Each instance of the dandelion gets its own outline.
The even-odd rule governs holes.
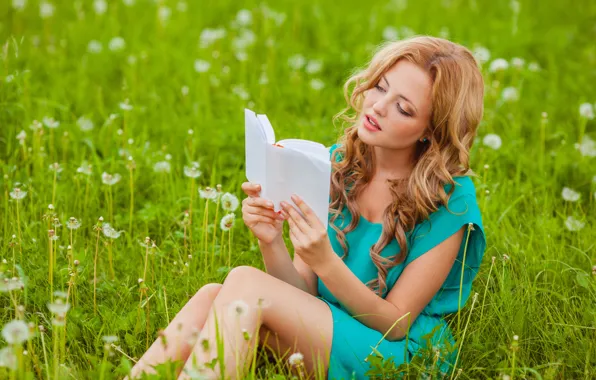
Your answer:
[[[306,62],[305,58],[301,55],[300,54],[296,54],[291,56],[288,60],[288,64],[291,68],[295,70],[299,70],[304,66]]]
[[[12,3],[13,10],[14,9],[18,11],[21,11],[25,8],[26,4],[26,0],[13,0]]]
[[[574,232],[578,231],[584,228],[585,227],[585,223],[579,220],[578,220],[571,216],[568,216],[565,222],[565,225],[568,230]]]
[[[128,98],[121,102],[119,104],[119,108],[123,110],[124,111],[129,111],[133,109],[133,107],[130,103],[129,99]]]
[[[26,132],[23,129],[16,137],[18,141],[19,139],[19,144],[24,145],[24,142],[27,136]]]
[[[15,354],[14,355],[14,350],[10,347],[5,347],[1,349],[0,350],[0,367],[6,367],[10,369],[11,370],[16,370],[17,366],[17,358]]]
[[[318,91],[319,91],[324,88],[325,84],[322,80],[318,79],[315,78],[310,81],[310,86],[313,90]]]
[[[77,173],[79,173],[84,174],[89,176],[92,175],[92,165],[87,162],[88,161],[83,161],[83,162],[79,168],[76,169]]]
[[[79,228],[81,226],[81,222],[74,217],[70,217],[67,223],[66,222],[66,227],[71,230],[75,230]]]
[[[49,165],[49,170],[55,172],[55,173],[59,173],[63,171],[63,170],[62,166],[58,163],[54,163]]]
[[[221,199],[222,203],[222,207],[225,211],[232,212],[236,210],[239,205],[239,201],[237,197],[234,195],[230,193],[225,193],[222,197]]]
[[[28,340],[30,336],[28,325],[24,321],[20,320],[12,320],[11,322],[7,323],[4,327],[2,331],[2,335],[8,344],[20,344]]]
[[[473,54],[477,61],[483,64],[489,61],[490,59],[490,52],[486,47],[482,46],[476,46],[473,50]]]
[[[588,103],[582,103],[579,108],[580,117],[585,118],[590,120],[594,118],[594,110],[592,104]]]
[[[528,70],[532,72],[537,72],[541,70],[541,69],[540,65],[536,62],[532,62],[528,64]]]
[[[184,1],[179,1],[176,6],[176,8],[178,11],[183,13],[186,12],[188,7],[186,2]]]
[[[121,37],[120,36],[116,36],[111,39],[108,44],[109,49],[114,52],[122,51],[126,46],[125,40]]]
[[[125,5],[130,7],[134,5],[135,1],[136,0],[123,0],[123,2]]]
[[[564,187],[562,191],[562,196],[565,201],[574,202],[578,201],[580,198],[580,193],[577,192],[570,188],[566,187]]]
[[[383,29],[382,35],[384,39],[388,41],[394,41],[399,39],[399,34],[396,28],[395,28],[391,26],[388,26]]]
[[[94,128],[94,124],[93,121],[83,116],[82,116],[78,118],[76,123],[79,128],[83,131],[85,132],[90,131]]]
[[[196,72],[201,73],[207,72],[210,68],[211,64],[208,62],[204,60],[198,59],[196,59],[194,63],[194,68]]]
[[[102,182],[107,185],[111,186],[117,183],[121,180],[121,175],[117,173],[113,174],[110,174],[106,172],[102,172]]]
[[[240,34],[232,41],[233,48],[237,51],[241,51],[252,45],[256,42],[256,35],[251,30],[245,29],[247,30],[242,30]]]
[[[55,8],[53,4],[49,2],[45,1],[41,1],[39,5],[39,10],[40,16],[42,19],[46,19],[52,17],[54,14]]]
[[[223,231],[228,231],[233,227],[235,219],[235,215],[234,213],[230,213],[221,218],[220,227]]]
[[[249,26],[252,22],[252,14],[249,10],[245,9],[242,9],[238,11],[238,12],[235,19],[236,23],[241,26]]]
[[[190,166],[184,166],[184,173],[186,177],[193,178],[193,179],[198,177],[203,173],[199,170],[199,166],[200,166],[198,162],[192,162]]]
[[[229,316],[234,317],[241,317],[247,315],[249,310],[249,306],[248,305],[245,301],[241,300],[235,300],[230,303],[228,307],[228,312]]]
[[[33,120],[32,124],[28,127],[32,130],[35,131],[41,130],[43,126],[43,124],[37,120]]]
[[[47,126],[46,127],[53,129],[57,128],[60,124],[60,122],[56,121],[54,118],[45,116],[43,119],[43,124]]]
[[[52,314],[60,316],[64,316],[68,311],[70,308],[70,304],[65,302],[64,301],[62,297],[57,297],[54,303],[48,303],[47,306],[49,310]],[[64,295],[66,299],[66,293],[62,292],[60,292],[62,296],[63,295]],[[58,292],[55,292],[55,295],[57,295]]]
[[[14,278],[7,279],[3,279],[3,281],[0,277],[0,292],[11,292],[17,290],[21,290],[24,288],[24,284],[21,279],[17,277],[12,277]]]
[[[484,136],[483,140],[483,144],[495,150],[497,150],[501,147],[502,143],[501,139],[498,135],[494,134],[488,134]]]
[[[20,200],[24,198],[27,194],[27,191],[22,191],[19,187],[15,188],[9,193],[11,198],[16,200]]]
[[[102,340],[106,343],[109,344],[117,342],[120,339],[116,336],[112,335],[105,335],[107,336],[102,336]]]
[[[200,47],[205,48],[209,46],[219,39],[223,39],[226,35],[226,30],[222,28],[213,29],[209,28],[202,29],[200,36]]]
[[[154,172],[159,173],[170,173],[171,169],[171,166],[169,162],[167,161],[159,161],[154,164]]]
[[[98,15],[102,15],[106,13],[108,6],[105,0],[95,0],[93,3],[93,8],[96,14]]]
[[[259,78],[259,84],[261,85],[265,85],[269,83],[269,80],[267,74],[264,72],[262,72]]]
[[[234,85],[232,88],[233,93],[237,95],[240,98],[244,100],[250,99],[249,98],[250,96],[246,90],[242,85]]]
[[[490,65],[489,67],[489,71],[492,72],[502,71],[508,69],[509,65],[508,61],[502,58],[498,58],[494,60],[493,60]]]
[[[510,259],[510,258],[507,254],[503,254],[503,260],[505,261],[509,261]]]
[[[302,364],[303,364],[304,356],[300,352],[296,352],[291,355],[290,356],[288,359],[289,364],[292,366],[298,366]]]
[[[172,11],[169,7],[162,5],[158,7],[158,18],[162,24],[164,24],[168,22],[171,16]]]
[[[586,135],[584,135],[581,142],[577,147],[582,155],[582,156],[587,157],[596,157],[596,142]]]
[[[102,43],[96,40],[90,40],[87,46],[87,51],[92,54],[98,54],[102,52],[103,50],[103,48]]]
[[[525,61],[523,58],[517,57],[513,57],[511,60],[511,65],[514,67],[518,69],[522,69],[525,63]]]
[[[504,88],[501,95],[503,100],[507,102],[514,102],[518,100],[519,100],[519,93],[516,87],[507,87],[505,88]]]
[[[110,238],[112,239],[116,239],[120,237],[121,233],[120,231],[116,231],[109,223],[103,223],[102,227],[102,231],[105,236]]]

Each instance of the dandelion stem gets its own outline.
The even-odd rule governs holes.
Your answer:
[[[50,378],[50,373],[48,361],[47,356],[46,348],[45,343],[44,334],[41,330],[40,332],[40,335],[42,343],[42,347],[44,356],[44,360],[46,369],[46,376],[47,380],[51,379]]]
[[[468,225],[463,256],[461,271],[460,282],[460,286],[458,300],[458,331],[460,330],[461,312],[462,295],[463,285],[463,281],[465,269],[465,265],[468,245],[469,239],[471,232],[473,224],[469,223]]]
[[[20,258],[20,262],[22,265],[22,240],[20,224],[20,220],[19,205],[20,201],[18,199],[17,202],[16,208],[17,214],[17,227],[19,239],[19,244]]]
[[[133,213],[134,205],[134,196],[133,175],[133,169],[132,165],[129,166],[130,178],[130,182],[129,180],[130,188],[130,205],[129,226],[129,235],[132,236]]]
[[[52,197],[52,201],[51,203],[55,205],[55,196],[56,190],[57,174],[57,170],[55,167],[54,172],[53,182]]]
[[[217,228],[214,228],[212,238],[212,257],[214,256],[216,237]],[[214,221],[214,227],[218,226],[217,225],[218,212],[219,204],[219,196],[217,199],[215,214]]]
[[[97,277],[97,264],[98,254],[99,244],[100,232],[99,227],[97,230],[96,247],[94,258],[94,265],[93,286],[93,292],[94,310],[94,314],[97,315],[97,304],[96,299]]]
[[[452,371],[451,378],[453,378],[453,376],[457,367],[457,365],[463,344],[468,326],[471,318],[472,312],[474,308],[477,298],[478,293],[475,293],[473,297],[472,304],[470,308],[466,325],[463,332],[462,337],[459,343],[459,348],[461,348],[457,350],[457,353],[455,361],[453,365],[453,369]]]
[[[113,267],[113,263],[112,246],[113,242],[111,240],[108,245],[108,256],[110,271],[111,279],[114,280],[115,278],[115,273]]]

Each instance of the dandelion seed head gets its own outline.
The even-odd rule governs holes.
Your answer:
[[[111,39],[108,44],[109,49],[114,52],[118,52],[124,50],[126,46],[126,42],[125,41],[122,37],[118,36],[116,36]]]
[[[579,107],[579,113],[581,117],[590,120],[594,118],[594,109],[591,103],[582,103]]]
[[[44,125],[46,125],[46,127],[53,129],[57,128],[60,124],[60,122],[56,121],[54,118],[45,116],[42,120]]]
[[[199,177],[202,173],[199,169],[200,166],[198,162],[192,162],[190,166],[184,166],[184,175],[190,178],[195,178]]]
[[[484,136],[483,140],[483,144],[486,146],[490,147],[492,149],[497,150],[502,146],[502,142],[501,137],[495,134],[488,134]]]
[[[228,307],[228,312],[231,317],[241,317],[247,314],[249,310],[249,306],[248,305],[245,301],[241,300],[235,300],[230,303]]]
[[[144,281],[143,278],[138,278],[138,283],[140,284]]]
[[[222,207],[225,211],[232,212],[236,210],[239,205],[239,201],[237,197],[234,195],[230,193],[226,193],[221,196]]]
[[[2,330],[2,335],[8,344],[20,344],[28,340],[30,336],[30,332],[28,326],[25,321],[19,320],[12,320],[6,324]]]
[[[81,222],[75,218],[74,217],[70,217],[66,225],[69,229],[73,230],[77,229],[81,226]]]
[[[581,194],[572,189],[568,187],[564,187],[562,191],[562,196],[565,201],[574,202],[579,201]]]
[[[106,172],[102,172],[102,182],[107,185],[111,186],[117,183],[121,180],[121,175],[117,173],[113,174],[110,174]]]
[[[11,370],[16,370],[17,366],[17,358],[12,347],[7,346],[7,347],[0,349],[0,367],[6,367]]]
[[[514,102],[519,100],[519,93],[517,88],[513,87],[507,87],[502,90],[502,92],[501,96],[504,101],[509,102]]]
[[[130,103],[129,99],[127,97],[124,101],[119,103],[119,108],[124,111],[129,111],[133,109],[133,107]]]
[[[194,68],[197,73],[204,73],[210,70],[211,64],[207,61],[200,59],[196,59],[194,62]]]
[[[494,60],[493,60],[490,65],[489,67],[489,71],[494,73],[495,72],[502,71],[508,69],[509,65],[508,61],[502,58],[498,58]]]
[[[27,136],[26,132],[24,130],[20,130],[22,131],[18,133],[16,137],[20,144],[23,145],[25,140]]]
[[[45,19],[51,18],[54,14],[55,8],[53,4],[47,1],[41,1],[39,4],[39,10],[40,18]]]
[[[585,222],[579,220],[569,215],[565,221],[565,224],[566,228],[570,231],[575,232],[579,231],[585,227]]]
[[[19,200],[23,199],[27,194],[27,192],[20,189],[20,188],[17,187],[13,189],[9,194],[12,199]]]
[[[220,228],[224,231],[228,231],[233,227],[235,219],[235,214],[233,213],[229,213],[222,218],[220,222]]]
[[[48,308],[52,314],[59,316],[63,316],[67,313],[71,306],[67,303],[61,298],[56,298],[54,302],[55,303],[49,303],[47,304]]]
[[[292,366],[297,366],[303,364],[304,356],[300,352],[296,352],[291,355],[290,356],[288,359],[289,364]]]

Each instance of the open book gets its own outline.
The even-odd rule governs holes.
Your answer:
[[[328,148],[321,144],[313,141],[298,139],[287,139],[276,142],[273,128],[266,115],[256,114],[249,109],[245,109],[245,138],[246,160],[246,176],[249,181],[261,185],[261,197],[273,202],[275,206],[275,212],[281,210],[280,202],[285,201],[293,205],[302,214],[290,197],[294,193],[301,197],[308,206],[312,209],[323,224],[327,229],[331,168]]]

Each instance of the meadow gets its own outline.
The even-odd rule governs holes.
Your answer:
[[[222,282],[231,268],[240,265],[264,266],[255,240],[243,224],[238,202],[244,197],[239,185],[244,181],[244,107],[269,115],[279,138],[306,138],[332,146],[344,127],[331,120],[345,105],[341,86],[354,70],[365,65],[378,43],[424,34],[448,38],[472,49],[486,79],[485,112],[471,156],[488,243],[481,270],[473,286],[474,297],[461,312],[462,328],[455,331],[461,354],[449,377],[461,379],[588,379],[596,377],[596,168],[596,86],[596,1],[579,1],[569,5],[561,1],[341,1],[304,1],[52,0],[4,0],[0,2],[0,302],[0,379],[122,378],[189,298],[205,283]],[[291,378],[281,363],[260,357],[251,370],[250,378]],[[422,361],[408,369],[408,378],[433,378]],[[378,378],[395,376],[389,365],[377,370]],[[161,377],[174,377],[165,367]]]

